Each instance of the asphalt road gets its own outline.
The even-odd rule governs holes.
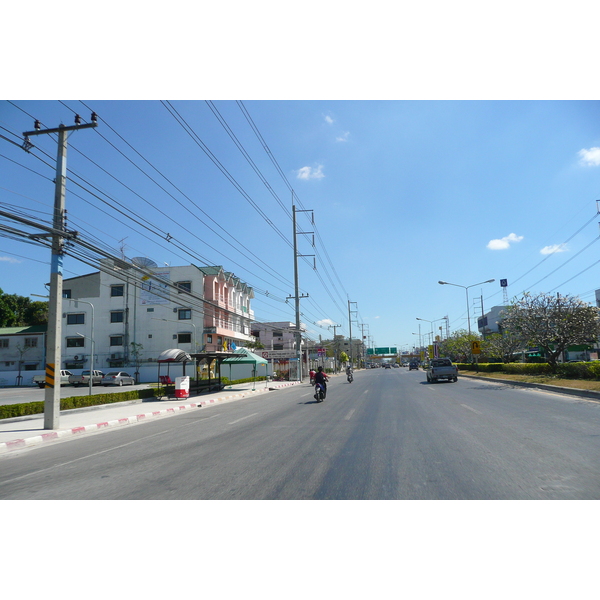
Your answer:
[[[315,403],[310,385],[299,386],[134,426],[13,453],[0,460],[0,499],[596,499],[600,498],[600,402],[462,378],[456,383],[427,384],[424,372],[401,369],[376,369],[357,372],[351,385],[342,377],[333,378],[325,403]]]

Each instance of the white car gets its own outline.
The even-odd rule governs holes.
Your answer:
[[[125,372],[110,372],[104,376],[102,380],[102,385],[106,387],[106,386],[111,385],[117,385],[121,386],[126,385],[135,385],[135,378],[131,376]]]

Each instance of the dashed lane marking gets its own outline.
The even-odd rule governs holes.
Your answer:
[[[246,416],[229,423],[228,424],[230,425],[235,424],[246,419],[259,414],[260,413],[252,413],[254,414],[248,415]]]

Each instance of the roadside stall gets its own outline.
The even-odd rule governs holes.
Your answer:
[[[253,353],[249,350],[243,347],[235,350],[229,357],[222,361],[224,365],[229,365],[230,369],[230,381],[231,379],[231,367],[234,365],[238,365],[243,364],[252,365],[253,389],[255,389],[254,385],[258,367],[264,364],[265,370],[265,376],[267,375],[268,361],[265,359]]]

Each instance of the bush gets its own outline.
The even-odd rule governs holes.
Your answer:
[[[145,398],[154,397],[158,391],[154,388],[135,390],[109,394],[103,394],[69,397],[60,400],[60,410],[67,410],[84,407],[95,406]],[[43,414],[44,410],[44,401],[0,406],[0,419],[4,419],[16,417]]]
[[[543,375],[552,374],[552,369],[548,363],[508,363],[504,365],[504,372],[508,374],[533,375]]]
[[[502,363],[483,363],[479,364],[479,371],[484,372],[503,372],[504,368],[504,364]]]

